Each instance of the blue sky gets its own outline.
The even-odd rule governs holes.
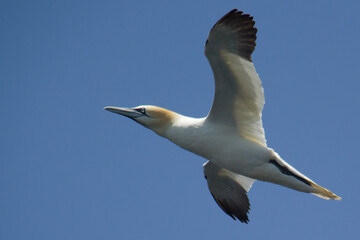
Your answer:
[[[0,105],[1,111],[0,158],[0,239],[9,239],[260,239],[353,239],[359,235],[360,196],[359,185],[359,134],[360,130],[359,63],[359,1],[156,1],[4,1],[0,1]],[[263,116],[268,145],[276,150],[284,159],[318,183],[343,197],[342,201],[328,201],[268,183],[256,182],[249,193],[251,204],[250,221],[248,225],[236,222],[222,212],[210,195],[202,171],[204,159],[183,150],[132,121],[104,111],[103,107],[109,105],[129,107],[144,104],[158,105],[189,116],[201,117],[206,115],[211,105],[214,89],[212,73],[202,50],[209,30],[220,17],[234,7],[254,15],[258,32],[257,46],[253,56],[254,63],[264,85],[266,101]]]

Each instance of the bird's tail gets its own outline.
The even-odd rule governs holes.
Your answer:
[[[278,171],[279,171],[283,174],[277,176],[276,180],[272,179],[266,181],[272,182],[300,191],[310,193],[316,196],[325,199],[329,199],[340,200],[342,198],[333,193],[329,190],[320,186],[310,179],[304,175],[299,172],[294,168],[283,160],[278,154],[274,152],[276,158],[269,161],[270,164],[276,167]]]
[[[313,191],[312,194],[316,196],[327,200],[331,199],[336,200],[341,200],[342,198],[333,193],[329,190],[320,186],[315,183],[311,181],[310,184],[316,191],[315,194]]]

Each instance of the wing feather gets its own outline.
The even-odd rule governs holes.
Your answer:
[[[263,89],[261,81],[252,62],[251,55],[255,48],[256,33],[257,29],[253,27],[255,23],[252,17],[234,9],[219,20],[210,31],[205,48],[205,54],[209,61],[215,78],[215,95],[212,107],[207,118],[209,121],[235,128],[238,133],[243,137],[260,143],[266,146],[266,141],[261,118],[263,106],[265,102]]]
[[[223,168],[218,167],[217,165],[208,161],[204,166],[204,173],[206,180],[207,178],[208,187],[214,199],[222,210],[231,217],[235,220],[237,219],[242,222],[247,223],[249,220],[247,215],[250,209],[250,203],[246,193],[250,190],[251,187],[255,180],[238,174],[236,174]]]

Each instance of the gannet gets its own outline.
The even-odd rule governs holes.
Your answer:
[[[264,93],[261,81],[256,71],[252,61],[251,55],[254,50],[257,30],[254,26],[253,17],[235,9],[227,13],[214,25],[209,34],[205,46],[205,54],[211,66],[215,81],[215,95],[211,109],[208,115],[202,118],[196,118],[188,117],[160,107],[148,105],[143,105],[132,108],[105,107],[105,110],[128,117],[184,149],[194,153],[208,160],[203,166],[205,178],[212,196],[223,211],[235,220],[237,218],[240,222],[249,223],[248,214],[250,205],[247,193],[256,180],[260,180],[277,184],[299,191],[312,194],[322,198],[340,200],[341,198],[330,191],[320,186],[286,162],[271,148],[267,147],[262,121],[262,111],[264,103]]]

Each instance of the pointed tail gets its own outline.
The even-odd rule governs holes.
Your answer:
[[[327,200],[331,199],[336,200],[341,200],[342,198],[333,193],[329,190],[320,186],[315,183],[311,181],[310,184],[315,190],[316,188],[316,193],[311,193],[316,196]]]

